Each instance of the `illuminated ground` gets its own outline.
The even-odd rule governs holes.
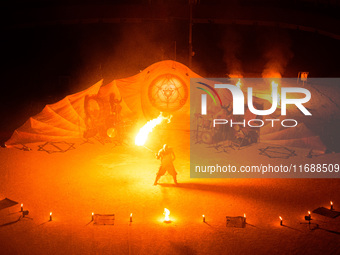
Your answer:
[[[307,212],[321,206],[329,207],[330,198],[335,202],[335,209],[340,209],[340,180],[332,179],[209,179],[195,180],[189,178],[189,158],[188,133],[182,131],[166,135],[163,140],[174,147],[177,157],[175,164],[178,171],[180,185],[176,187],[172,185],[172,179],[169,175],[161,179],[162,185],[152,186],[159,163],[148,150],[134,146],[114,146],[110,144],[103,145],[97,142],[76,145],[76,149],[63,153],[48,154],[37,150],[37,144],[31,144],[33,151],[23,151],[15,149],[1,149],[0,154],[2,165],[0,173],[0,199],[7,197],[23,203],[33,220],[23,219],[16,223],[0,227],[1,254],[195,254],[318,254],[336,254],[339,250],[340,218],[332,219],[314,214],[312,219],[323,229],[309,230],[308,225],[300,224]],[[248,162],[257,161],[259,156],[249,152],[256,151],[259,145],[255,145],[239,152],[226,153],[226,158],[236,161]],[[115,226],[101,226],[90,224],[91,212],[100,213],[116,213]],[[225,216],[238,216],[247,213],[247,225],[245,229],[225,228]],[[164,207],[171,210],[172,223],[166,224],[161,221]],[[316,159],[332,162],[339,160],[339,154],[330,154]],[[2,215],[1,224],[17,218],[19,214]],[[309,161],[305,157],[305,151],[299,151],[298,161]],[[284,218],[285,228],[279,225],[279,214]],[[49,211],[53,211],[53,221],[48,223]],[[129,226],[129,215],[133,212],[133,223]],[[202,223],[202,214],[206,215],[207,224]],[[19,204],[15,210],[19,211]]]

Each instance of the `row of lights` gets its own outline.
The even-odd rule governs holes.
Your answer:
[[[309,215],[305,216],[305,220],[309,222],[309,225],[311,220],[312,220],[311,216],[311,212],[309,211],[308,210],[308,214]],[[333,202],[331,200],[330,203],[330,210],[332,211],[334,210],[333,206]],[[279,216],[280,221],[280,225],[283,226],[283,220],[281,216]]]
[[[164,221],[165,223],[169,223],[171,222],[170,217],[170,211],[166,208],[164,208],[164,214],[163,212],[164,217]],[[309,221],[310,224],[311,218],[311,213],[312,212],[308,211],[308,215],[306,217],[305,215],[305,220]],[[330,202],[330,210],[334,210],[333,206],[333,202],[331,200]],[[280,215],[279,217],[280,221],[280,225],[283,226],[283,219]],[[205,224],[206,220],[205,215],[202,215],[202,220]],[[50,212],[49,217],[49,221],[52,221],[52,212]],[[132,216],[133,214],[131,212],[130,217],[130,222],[132,222]],[[24,212],[23,208],[23,204],[21,204],[21,212]],[[92,212],[92,221],[94,221],[94,212]],[[244,222],[246,222],[246,214],[244,214]]]

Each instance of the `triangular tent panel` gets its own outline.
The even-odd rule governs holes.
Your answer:
[[[102,84],[102,80],[85,90],[68,96],[56,103],[45,106],[42,112],[28,119],[24,124],[24,125],[15,130],[11,138],[6,143],[6,145],[47,141],[57,141],[74,138],[81,138],[85,129],[86,129],[85,120],[86,115],[84,109],[84,100],[86,95],[97,94]]]

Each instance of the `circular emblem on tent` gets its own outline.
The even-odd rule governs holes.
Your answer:
[[[159,110],[165,112],[171,112],[176,111],[183,107],[186,102],[188,98],[188,88],[184,81],[177,76],[172,74],[166,74],[160,76],[153,80],[148,89],[148,97],[152,105]]]

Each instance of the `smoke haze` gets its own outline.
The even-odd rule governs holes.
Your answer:
[[[224,30],[226,31],[225,32],[222,38],[222,42],[220,43],[220,47],[222,48],[224,53],[223,56],[223,60],[225,63],[227,68],[227,72],[226,73],[229,77],[234,78],[239,77],[239,78],[243,77],[243,75],[242,62],[239,56],[242,49],[241,50],[242,42],[242,37],[237,33],[235,29],[229,28]]]
[[[263,50],[264,54],[263,56],[266,62],[262,74],[262,78],[280,78],[282,77],[289,62],[294,56],[291,50],[291,42],[290,38],[287,33],[285,33],[282,31],[278,32],[268,33],[263,39],[263,46],[264,46]]]

